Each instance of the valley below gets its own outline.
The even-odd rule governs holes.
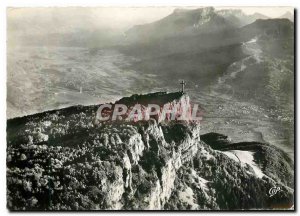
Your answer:
[[[240,94],[239,88],[232,85],[237,75],[258,62],[257,51],[246,56],[248,49],[243,48],[246,57],[230,64],[221,71],[219,76],[211,78],[209,84],[205,84],[207,78],[201,74],[197,74],[197,80],[189,78],[189,74],[183,71],[172,79],[165,76],[165,71],[155,70],[151,73],[144,71],[135,65],[140,65],[140,60],[135,57],[127,56],[115,49],[106,49],[91,53],[85,48],[55,47],[46,51],[41,47],[23,47],[14,52],[19,55],[9,56],[8,79],[8,106],[7,117],[11,118],[76,105],[86,105],[99,104],[107,102],[113,102],[122,97],[137,93],[147,93],[159,91],[165,91],[172,92],[180,90],[179,80],[186,78],[187,85],[186,90],[190,96],[193,103],[198,103],[203,110],[204,115],[201,127],[201,132],[217,132],[226,134],[234,141],[251,140],[268,142],[283,149],[293,157],[294,132],[293,127],[293,110],[292,103],[287,111],[280,107],[269,107],[259,101],[262,97],[252,98]],[[190,66],[185,66],[188,71],[190,67],[194,67],[193,61]],[[153,65],[157,64],[153,60]],[[170,69],[165,69],[171,73]]]

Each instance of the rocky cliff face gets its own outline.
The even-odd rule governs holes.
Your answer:
[[[60,210],[125,209],[144,210],[167,209],[242,209],[265,208],[289,208],[293,203],[293,185],[280,180],[280,175],[268,176],[261,168],[262,176],[257,175],[256,168],[261,169],[252,161],[242,161],[235,160],[230,152],[214,149],[210,142],[206,143],[200,140],[200,124],[186,121],[172,121],[166,122],[153,119],[148,121],[130,122],[114,122],[98,124],[93,124],[98,106],[74,107],[8,120],[7,125],[7,205],[10,210]],[[158,97],[154,97],[163,103],[185,103],[190,100],[186,94],[175,97],[171,94],[163,94]],[[136,96],[120,100],[129,103],[141,103],[148,96]],[[275,185],[280,185],[281,191],[272,197],[268,196],[268,190]],[[284,164],[287,172],[292,172],[292,162],[287,160]]]
[[[119,100],[112,104],[110,109],[98,109],[95,122],[97,125],[104,122],[100,120],[102,116],[108,117],[107,121],[112,122],[110,121],[128,122],[133,121],[135,122],[145,120],[154,119],[157,123],[166,122],[173,120],[179,121],[181,120],[186,122],[195,121],[192,118],[193,110],[193,106],[190,102],[190,98],[187,94],[180,92],[169,93],[163,92],[159,92],[155,93],[151,93],[146,95],[133,95],[130,97],[125,97]],[[120,110],[119,105],[126,105],[126,112],[121,114],[114,119],[114,112]],[[157,106],[157,113],[151,115],[150,111],[155,111],[151,109],[151,105]],[[139,111],[134,113],[140,113],[139,117],[136,115],[132,115],[133,111],[136,111],[137,108]],[[200,110],[196,110],[197,112],[197,117],[201,117],[198,113],[202,114]],[[168,112],[171,111],[171,113]]]

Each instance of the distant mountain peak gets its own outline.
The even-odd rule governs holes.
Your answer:
[[[271,38],[285,38],[283,39],[293,38],[294,32],[294,28],[293,24],[290,20],[286,19],[257,19],[256,21],[252,23],[241,28],[241,32],[250,39],[250,38],[257,37],[263,38],[268,40]]]
[[[179,8],[175,8],[173,12],[174,13],[179,13],[189,12],[191,13],[198,12],[202,13],[200,12],[206,12],[204,13],[210,12],[210,13],[215,11],[215,8],[213,7],[202,7],[200,8],[193,9]]]
[[[171,14],[155,22],[148,24],[143,25],[135,26],[127,31],[128,38],[132,41],[139,41],[142,37],[143,41],[149,41],[153,39],[159,39],[181,35],[192,35],[205,33],[212,32],[216,32],[232,28],[232,24],[216,13],[214,7],[203,7],[205,8],[189,9],[176,8]]]
[[[256,13],[249,15],[245,14],[241,9],[223,9],[225,10],[220,10],[216,11],[217,14],[223,17],[228,21],[232,23],[234,26],[239,27],[244,26],[253,22],[258,19],[266,19],[270,18],[260,13]]]
[[[289,11],[287,11],[287,12],[280,16],[279,18],[284,18],[288,19],[293,22],[294,22],[294,14]]]
[[[213,7],[203,7],[205,8],[200,8],[189,10],[191,9],[178,8],[174,9],[173,13],[169,16],[168,17],[180,18],[177,16],[179,15],[181,19],[190,19],[191,21],[195,21],[201,23],[202,18],[203,19],[207,21],[212,17],[216,15],[215,10]]]
[[[269,19],[269,17],[260,13],[257,13],[257,12],[251,15],[251,16],[257,19]]]
[[[179,13],[183,13],[187,11],[188,11],[188,9],[180,8],[175,8],[173,11],[173,13],[176,13],[174,14]]]
[[[245,16],[244,12],[240,9],[227,9],[225,10],[218,10],[217,13],[221,15],[226,15],[224,16],[229,15],[240,15],[238,16],[243,15]]]

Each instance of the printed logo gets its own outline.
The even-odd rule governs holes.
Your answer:
[[[269,197],[271,197],[275,195],[282,190],[281,189],[278,185],[278,188],[277,186],[273,186],[275,187],[270,188],[269,193]]]

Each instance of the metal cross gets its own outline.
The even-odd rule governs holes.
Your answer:
[[[183,79],[180,83],[182,86],[182,93],[184,93],[184,87],[186,84],[184,80]]]

